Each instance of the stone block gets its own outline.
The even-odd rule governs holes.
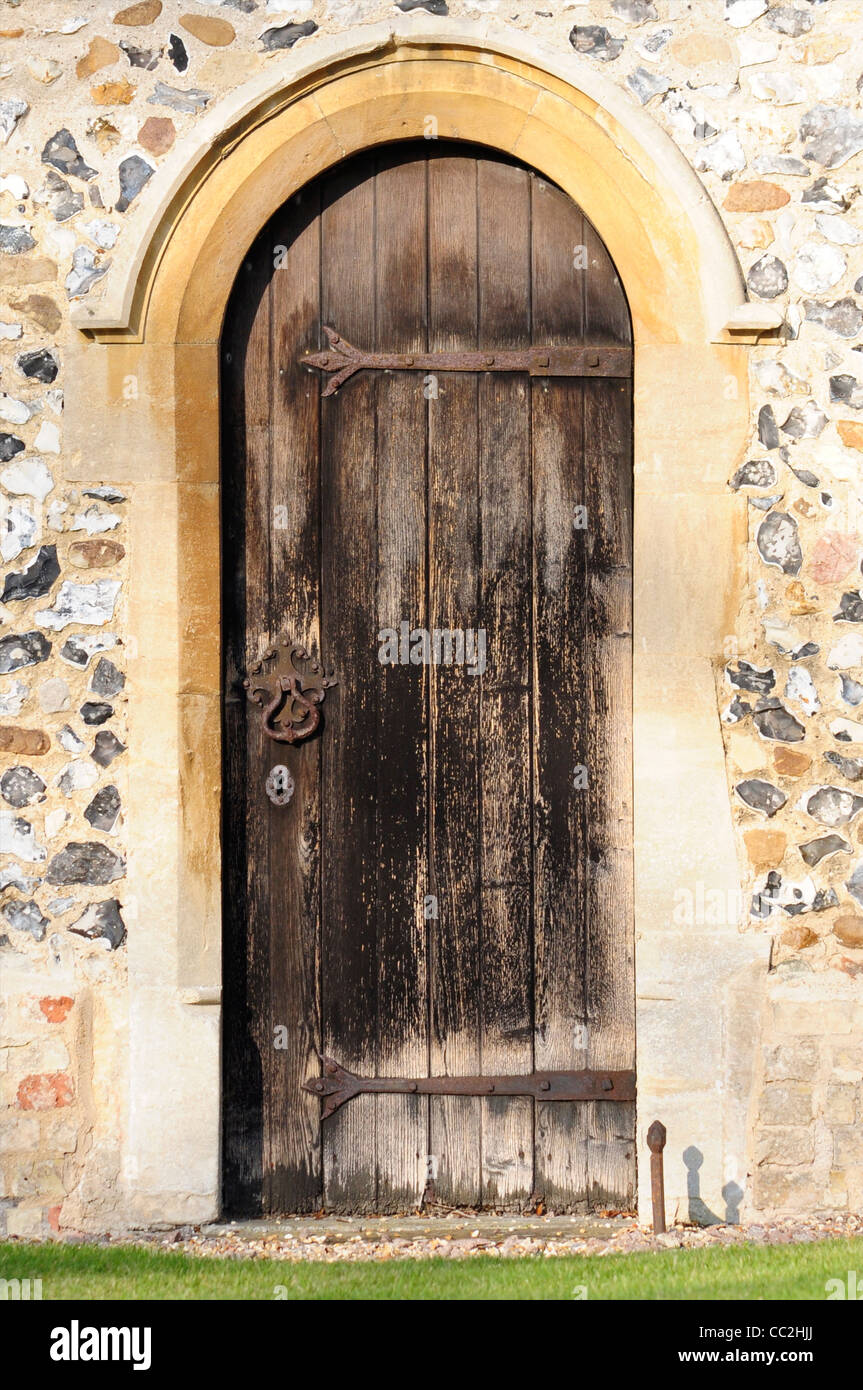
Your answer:
[[[759,1117],[764,1125],[793,1125],[808,1124],[812,1118],[812,1086],[801,1082],[771,1082],[766,1085],[761,1094],[759,1106]]]
[[[758,1165],[769,1165],[785,1167],[798,1167],[812,1163],[814,1156],[814,1140],[812,1129],[804,1126],[777,1126],[762,1128],[758,1131],[756,1142],[756,1161]]]

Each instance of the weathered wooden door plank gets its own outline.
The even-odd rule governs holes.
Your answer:
[[[481,585],[477,623],[487,631],[487,666],[480,678],[480,800],[482,869],[480,889],[481,965],[481,1054],[483,1071],[491,1074],[533,1071],[530,765],[531,535],[529,382],[524,376],[479,378],[478,401]],[[477,159],[479,344],[486,347],[523,348],[530,344],[530,176],[526,170],[489,159]],[[533,1100],[524,1098],[482,1100],[482,1201],[489,1206],[525,1207],[533,1190]]]
[[[378,1074],[413,1076],[425,1069],[428,1057],[428,1017],[425,919],[427,827],[427,666],[379,663],[377,817]],[[378,574],[376,610],[370,614],[369,641],[377,648],[379,632],[408,620],[413,628],[426,626],[426,407],[421,378],[400,376],[380,382],[375,439],[378,480]],[[376,173],[376,309],[378,341],[408,352],[426,346],[427,161],[383,158]],[[377,1101],[377,1209],[384,1212],[416,1209],[424,1192],[428,1146],[428,1102],[419,1096],[396,1097],[392,1111]]]
[[[480,1071],[480,958],[479,685],[463,666],[430,669],[430,829],[431,891],[437,899],[437,919],[431,921],[431,1029],[429,1066],[431,1074],[470,1074]],[[429,625],[441,628],[476,627],[479,594],[477,418],[478,378],[471,374],[454,374],[439,379],[429,403]],[[477,347],[477,247],[476,160],[467,155],[429,161],[429,350],[464,350]],[[481,1198],[481,1101],[472,1097],[443,1097],[430,1099],[430,1153],[437,1167],[435,1189],[438,1200],[457,1206],[477,1206]]]
[[[297,1091],[315,1064],[321,1043],[319,1000],[320,942],[320,738],[289,748],[269,741],[262,776],[276,763],[287,764],[296,786],[288,807],[271,805],[261,794],[260,778],[254,788],[268,819],[270,882],[269,994],[271,1001],[271,1033],[268,1053],[270,1209],[318,1210],[322,1185],[320,1116],[312,1105],[298,1104]],[[305,346],[316,342],[320,317],[320,187],[316,185],[293,199],[271,223],[272,239],[264,251],[275,263],[270,286],[271,343],[270,506],[266,522],[270,538],[270,629],[274,636],[287,635],[316,657],[320,652],[319,408],[315,393],[290,350],[297,341]]]
[[[338,396],[321,402],[322,647],[329,660],[338,664],[339,685],[328,695],[327,729],[322,741],[322,1002],[325,1052],[339,1049],[372,1074],[376,1066],[379,964],[377,953],[377,824],[379,668],[370,630],[376,610],[377,562],[377,497],[373,426],[381,380],[370,378],[357,382],[353,400]],[[323,315],[331,317],[338,306],[357,337],[373,339],[375,324],[375,258],[374,182],[365,163],[346,166],[327,182],[322,217],[321,294]],[[375,1210],[377,1159],[375,1098],[364,1095],[352,1115],[347,1109],[324,1126],[324,1202],[334,1213]]]

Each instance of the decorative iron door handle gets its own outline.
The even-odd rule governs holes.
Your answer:
[[[285,642],[268,650],[243,683],[250,701],[262,707],[264,732],[275,742],[295,744],[305,740],[315,733],[321,722],[321,706],[327,689],[337,683],[332,676],[327,677],[319,663],[311,662],[304,648],[291,642]],[[297,661],[310,663],[307,671],[301,670]],[[263,670],[268,663],[271,669]]]

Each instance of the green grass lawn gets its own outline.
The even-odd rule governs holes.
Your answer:
[[[443,1259],[321,1264],[255,1259],[208,1258],[131,1246],[104,1247],[83,1245],[0,1243],[0,1279],[41,1277],[43,1300],[109,1299],[272,1300],[277,1285],[288,1300],[572,1300],[584,1285],[590,1300],[761,1299],[824,1300],[826,1279],[845,1279],[847,1270],[863,1270],[863,1238],[794,1245],[711,1248],[628,1255],[502,1258],[484,1255],[458,1260]]]

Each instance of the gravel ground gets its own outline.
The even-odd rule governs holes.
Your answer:
[[[132,1243],[184,1251],[197,1256],[224,1258],[255,1258],[322,1262],[441,1257],[462,1258],[483,1254],[507,1258],[580,1254],[601,1256],[673,1248],[698,1248],[748,1243],[762,1245],[808,1242],[863,1234],[863,1214],[779,1219],[746,1225],[676,1226],[660,1237],[629,1219],[488,1217],[457,1214],[448,1217],[321,1220],[306,1218],[282,1222],[252,1222],[115,1237],[110,1243]],[[71,1237],[81,1242],[91,1237]]]

